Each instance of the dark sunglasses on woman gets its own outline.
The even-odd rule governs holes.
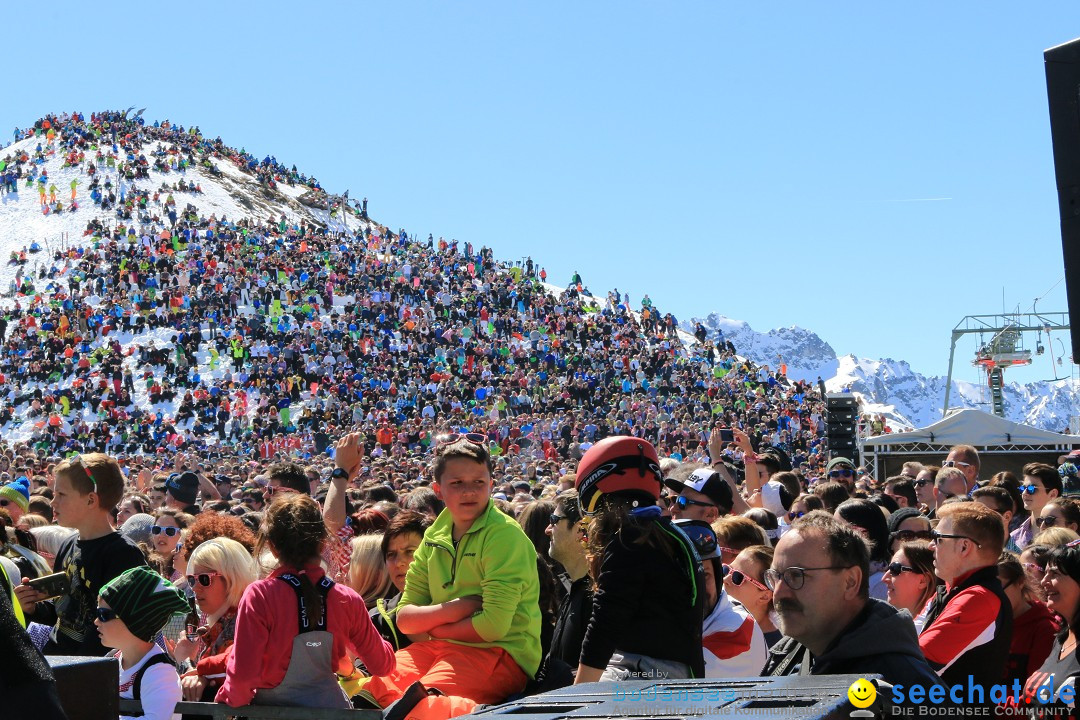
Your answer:
[[[914,573],[918,571],[912,567],[904,565],[898,562],[891,562],[888,567],[888,571],[892,576],[896,577],[900,575],[904,572],[910,572]]]

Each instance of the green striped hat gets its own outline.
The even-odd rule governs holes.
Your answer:
[[[140,639],[149,642],[166,624],[174,614],[186,613],[191,609],[182,592],[161,575],[146,566],[139,566],[126,571],[105,585],[99,595],[117,614],[131,633]]]

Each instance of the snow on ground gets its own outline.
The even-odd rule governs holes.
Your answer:
[[[94,217],[111,229],[121,221],[141,235],[158,233],[165,226],[145,227],[137,220],[119,221],[114,208],[103,212],[89,199],[91,177],[85,172],[93,153],[88,152],[82,166],[63,168],[64,156],[60,148],[43,163],[48,175],[47,188],[55,183],[57,199],[67,208],[70,204],[70,182],[77,179],[78,210],[43,215],[37,184],[27,188],[23,179],[16,193],[0,195],[0,306],[15,302],[7,293],[21,266],[24,278],[54,266],[53,253],[61,247],[86,246],[92,239],[83,232]],[[152,167],[154,152],[167,143],[155,141],[145,144],[141,152],[150,160],[149,178],[127,181],[103,163],[98,164],[99,179],[112,181],[118,200],[121,194],[145,190],[152,196],[160,190],[162,205],[171,191],[180,212],[190,203],[195,206],[201,216],[238,221],[245,218],[276,223],[283,214],[290,225],[303,220],[326,224],[327,216],[296,201],[311,189],[306,186],[279,185],[277,189],[266,188],[228,158],[211,158],[218,175],[198,166],[182,171],[159,172]],[[133,371],[136,391],[132,396],[137,407],[171,418],[176,415],[183,392],[175,401],[150,404],[147,384],[142,375],[148,368],[138,366],[140,348],[173,348],[175,329],[161,328],[134,334],[122,330],[105,339],[109,343],[115,338],[128,355],[122,364]],[[2,435],[12,441],[27,441],[44,418],[18,418],[3,428]],[[23,152],[32,155],[44,138],[27,138],[0,149],[0,160],[13,159]],[[220,357],[218,369],[211,369],[208,348],[198,352],[199,372],[203,377],[221,378],[228,369],[228,357]],[[10,253],[28,249],[36,241],[43,251],[29,254],[26,266],[7,263]],[[64,419],[65,431],[78,420],[95,421],[95,414],[87,408]],[[180,180],[201,186],[201,195],[173,189]],[[345,230],[339,210],[330,220],[330,230]],[[347,228],[354,233],[367,224],[350,217]],[[27,393],[39,386],[52,388],[55,384],[30,382],[21,387]],[[351,296],[335,296],[335,308],[353,301]],[[36,289],[48,292],[49,281],[34,279]],[[259,398],[257,390],[251,394],[249,408],[254,413]],[[151,213],[165,218],[165,208],[154,206],[151,199]],[[149,368],[160,381],[164,368]],[[90,297],[87,304],[98,305],[102,298]],[[209,327],[203,323],[203,336],[209,338]],[[95,348],[103,343],[100,339],[92,343]],[[107,145],[101,148],[108,155]],[[328,313],[321,319],[329,321]]]

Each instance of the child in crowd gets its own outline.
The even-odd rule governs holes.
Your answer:
[[[134,700],[142,706],[142,715],[121,715],[121,719],[140,717],[144,720],[168,720],[175,717],[174,710],[181,697],[181,687],[178,672],[170,657],[152,641],[174,614],[187,612],[188,604],[183,594],[162,576],[144,565],[124,572],[101,589],[94,623],[104,646],[114,648],[112,655],[120,661],[120,697]]]
[[[52,505],[54,519],[59,525],[75,529],[79,532],[63,542],[56,555],[54,571],[67,573],[68,591],[53,601],[30,586],[26,577],[15,591],[28,621],[54,626],[43,654],[95,656],[105,655],[105,650],[94,627],[95,608],[98,595],[106,583],[129,569],[147,564],[138,546],[114,530],[111,511],[119,502],[124,492],[124,478],[116,461],[100,452],[70,457],[58,463],[54,469],[55,484]]]
[[[478,434],[451,434],[437,439],[432,488],[446,507],[426,531],[407,573],[404,592],[398,604],[397,625],[400,632],[424,638],[396,652],[397,670],[384,677],[372,677],[361,695],[380,707],[401,699],[387,715],[396,718],[447,718],[471,712],[478,703],[497,703],[522,690],[537,670],[541,659],[539,592],[535,547],[515,520],[499,511],[492,500],[491,462],[486,437]],[[343,463],[343,452],[339,445],[337,461]]]
[[[250,704],[346,709],[352,706],[338,682],[338,677],[349,677],[354,670],[348,652],[353,652],[373,674],[386,674],[394,668],[393,650],[374,628],[361,597],[348,587],[329,580],[320,566],[320,556],[329,535],[318,505],[310,496],[300,493],[277,493],[267,511],[255,556],[267,549],[280,564],[267,578],[252,583],[239,602],[233,651],[228,661],[225,680],[215,699],[234,707]]]
[[[705,673],[702,634],[705,599],[703,566],[691,542],[658,508],[662,480],[657,452],[648,441],[628,436],[613,436],[596,443],[586,452],[578,466],[576,485],[582,512],[592,518],[588,527],[588,552],[595,589],[592,615],[585,637],[575,684],[604,680],[617,681],[635,678],[703,678]]]

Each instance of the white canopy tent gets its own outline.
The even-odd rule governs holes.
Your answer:
[[[941,420],[927,427],[907,432],[868,437],[863,443],[863,465],[872,465],[874,476],[880,479],[899,472],[901,464],[908,461],[939,462],[945,458],[950,447],[960,444],[972,445],[979,451],[981,462],[981,476],[986,479],[999,469],[1010,469],[1016,472],[1023,463],[1038,461],[1054,464],[1058,456],[1080,446],[1080,436],[1065,435],[1024,425],[976,409],[962,409],[953,412]],[[994,456],[1010,456],[998,458],[996,462]]]

